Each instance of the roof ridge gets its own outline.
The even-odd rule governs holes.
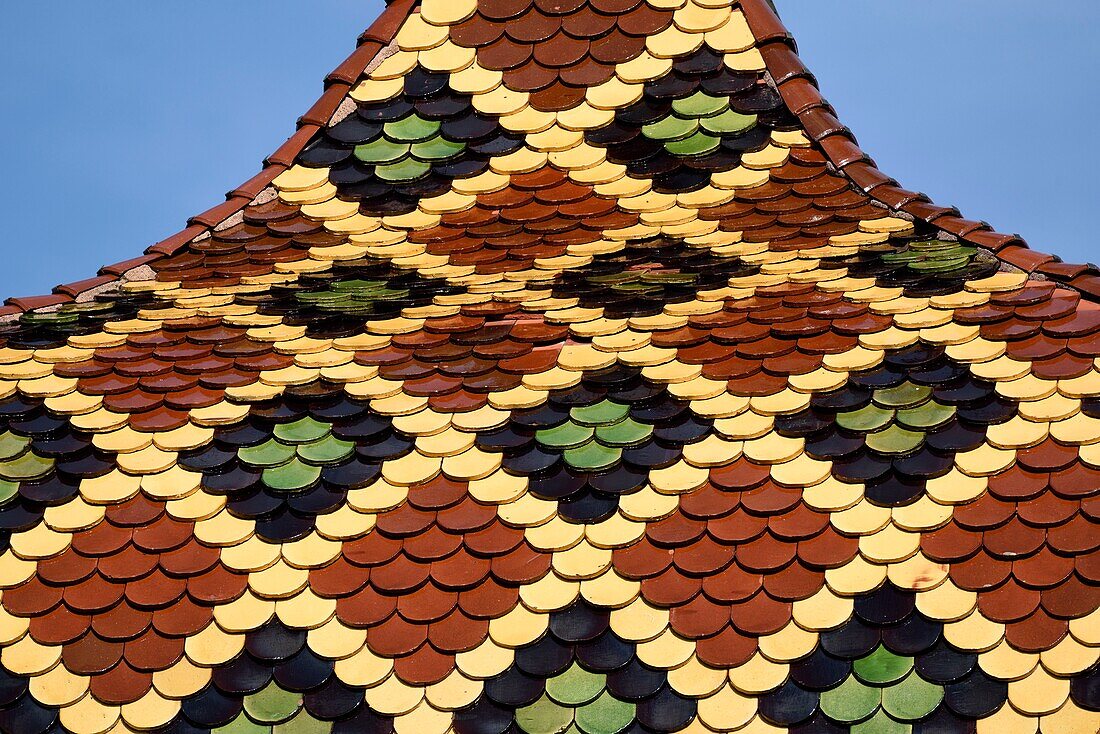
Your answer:
[[[937,205],[924,193],[907,190],[880,169],[869,155],[860,148],[853,132],[839,120],[833,108],[822,95],[815,77],[798,55],[795,37],[784,25],[772,0],[740,0],[741,6],[769,71],[790,111],[799,119],[805,132],[820,146],[824,154],[840,173],[868,196],[893,210],[901,211],[993,253],[1000,261],[1031,275],[1050,279],[1071,287],[1094,299],[1100,299],[1100,267],[1093,264],[1075,264],[1063,262],[1059,256],[1032,249],[1020,235],[997,232],[988,222],[963,218],[958,207]]]
[[[358,38],[355,50],[324,78],[324,92],[296,122],[296,132],[262,161],[262,169],[254,176],[228,192],[225,201],[189,218],[186,227],[146,248],[142,255],[102,266],[96,276],[55,286],[50,294],[7,298],[0,308],[0,318],[10,318],[31,310],[55,307],[79,300],[82,294],[97,293],[122,280],[125,274],[178,252],[188,244],[242,210],[280,174],[292,166],[297,156],[319,130],[326,125],[365,69],[395,37],[402,23],[420,0],[385,0],[386,6],[376,19]]]

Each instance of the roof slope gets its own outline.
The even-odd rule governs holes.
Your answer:
[[[148,254],[46,297],[10,301],[0,337],[0,732],[100,734],[108,731],[446,734],[696,732],[1096,732],[1100,725],[1100,532],[1100,310],[1095,270],[1061,263],[899,187],[877,169],[831,112],[767,0],[401,0],[391,3],[264,171]]]

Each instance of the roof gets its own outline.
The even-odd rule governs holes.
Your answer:
[[[0,732],[114,731],[445,734],[691,732],[1096,732],[1100,727],[1100,531],[1100,304],[1096,268],[1066,264],[901,187],[877,168],[823,99],[767,0],[396,0],[387,7],[263,171],[144,255],[42,297],[8,300],[0,334]]]

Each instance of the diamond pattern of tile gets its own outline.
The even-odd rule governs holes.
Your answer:
[[[11,299],[0,311],[0,726],[3,734],[432,734],[897,733],[1096,734],[1100,713],[1100,272],[1056,260],[902,188],[873,166],[823,99],[767,0],[395,0],[326,81],[326,92],[258,176],[145,255],[42,297]]]

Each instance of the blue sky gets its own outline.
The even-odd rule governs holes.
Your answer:
[[[100,265],[131,257],[182,227],[187,217],[222,200],[222,194],[257,172],[260,161],[292,132],[294,120],[318,97],[323,76],[351,51],[356,35],[381,11],[381,0],[316,0],[312,2],[195,0],[184,3],[113,0],[107,3],[12,3],[4,9],[7,32],[0,50],[4,79],[0,118],[6,164],[0,180],[0,209],[4,222],[0,294],[45,294],[54,284],[91,276]],[[1006,231],[1022,233],[1032,245],[1072,261],[1100,260],[1088,222],[1099,201],[1094,178],[1100,167],[1100,147],[1095,142],[1096,90],[1100,88],[1100,49],[1088,35],[1100,24],[1100,3],[1083,0],[1037,3],[1025,0],[926,0],[920,2],[777,0],[784,19],[799,39],[801,55],[818,77],[825,94],[880,166],[903,184]]]

